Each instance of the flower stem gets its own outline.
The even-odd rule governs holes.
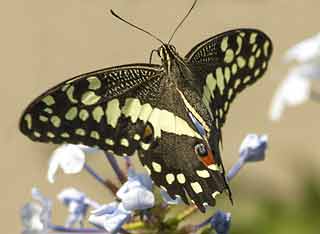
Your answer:
[[[189,216],[191,215],[198,210],[196,206],[194,205],[190,207],[189,207],[180,214],[177,217],[177,219],[179,222],[183,220]]]
[[[70,233],[108,233],[102,229],[94,228],[68,228],[63,226],[55,225],[50,225],[50,229],[57,232]]]
[[[231,181],[237,174],[243,166],[245,162],[244,160],[245,159],[241,157],[233,166],[229,171],[226,177],[227,181]]]
[[[137,221],[137,222],[128,223],[123,225],[123,228],[127,230],[134,230],[142,228],[145,226],[144,222],[141,221]]]
[[[126,177],[124,173],[120,168],[118,163],[114,156],[110,153],[109,152],[105,152],[106,157],[108,160],[115,173],[119,180],[122,184],[126,182]]]
[[[84,165],[84,169],[91,175],[99,182],[105,186],[115,195],[119,188],[110,180],[106,179],[106,180],[104,179],[100,176],[86,163]]]

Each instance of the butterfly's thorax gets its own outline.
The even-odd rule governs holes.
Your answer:
[[[200,121],[205,123],[210,130],[211,126],[211,119],[208,111],[201,99],[201,92],[195,88],[199,86],[196,85],[197,79],[187,65],[186,61],[176,52],[175,48],[171,45],[164,45],[159,48],[159,55],[161,58],[163,67],[167,78],[168,86],[178,91],[178,97],[183,99],[185,105],[187,109],[195,115],[200,117]]]

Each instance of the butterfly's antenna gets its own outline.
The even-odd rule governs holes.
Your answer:
[[[168,44],[170,43],[173,38],[173,37],[177,31],[184,22],[191,12],[195,6],[198,0],[195,0],[193,4],[188,12],[182,20],[175,29],[170,38],[168,42]]]
[[[122,18],[118,15],[111,9],[110,11],[112,15],[119,19],[120,20],[139,30],[144,32],[152,37],[158,41],[162,44],[166,44],[164,42],[157,37],[151,33],[133,24]]]

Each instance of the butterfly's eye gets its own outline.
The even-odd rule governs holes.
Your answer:
[[[206,146],[204,145],[206,144],[200,143],[196,144],[196,146],[195,144],[194,149],[196,153],[199,157],[204,157],[208,155],[208,151]]]
[[[170,45],[170,49],[171,49],[176,52],[176,47],[174,45]]]

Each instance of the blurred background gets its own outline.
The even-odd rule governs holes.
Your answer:
[[[14,0],[3,3],[0,22],[2,31],[1,36],[2,73],[0,89],[1,119],[1,132],[0,139],[2,152],[1,175],[1,203],[2,233],[19,233],[21,229],[19,210],[26,202],[31,200],[30,191],[32,186],[36,186],[52,200],[63,187],[74,186],[99,202],[106,203],[110,201],[110,194],[87,174],[67,175],[59,174],[54,185],[47,183],[46,173],[49,156],[57,146],[31,142],[18,131],[18,121],[22,112],[29,102],[52,86],[66,79],[82,73],[110,66],[136,62],[147,62],[152,49],[159,48],[159,43],[148,36],[117,20],[109,14],[109,9],[114,9],[121,16],[159,36],[163,40],[167,40],[178,23],[192,4],[193,0],[134,0],[110,0],[106,1],[94,0],[18,1]],[[320,102],[309,101],[305,104],[294,108],[287,109],[279,122],[270,122],[268,112],[272,97],[281,80],[285,78],[289,66],[283,63],[283,54],[289,47],[319,31],[320,0],[200,0],[194,11],[175,36],[172,43],[182,55],[186,54],[195,44],[218,33],[231,29],[241,27],[261,29],[270,36],[274,44],[274,54],[268,71],[264,78],[241,94],[234,102],[223,130],[224,138],[223,160],[226,168],[230,168],[238,156],[238,148],[246,133],[265,133],[269,135],[269,148],[266,161],[255,164],[249,164],[231,183],[235,203],[232,207],[226,198],[218,200],[218,208],[232,213],[232,233],[319,233],[320,185],[318,178],[320,174],[320,155],[319,132]],[[100,174],[106,177],[115,178],[102,154],[88,156],[88,163],[97,169]],[[67,211],[60,204],[54,203],[54,223],[62,223]],[[195,223],[205,215],[200,214],[191,221]]]

